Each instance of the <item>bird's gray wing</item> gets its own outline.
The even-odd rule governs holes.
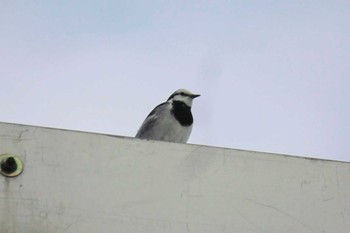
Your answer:
[[[149,114],[144,121],[140,128],[135,137],[138,138],[148,138],[150,137],[149,133],[150,133],[154,130],[152,130],[156,124],[160,117],[160,116],[165,109],[165,105],[170,103],[164,102],[155,107]]]

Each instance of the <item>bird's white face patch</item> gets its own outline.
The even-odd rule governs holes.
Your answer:
[[[192,106],[193,98],[194,94],[191,92],[185,89],[180,89],[176,91],[169,97],[168,101],[172,102],[173,101],[177,101],[184,102],[187,106],[191,107]]]
[[[178,101],[183,102],[188,106],[191,107],[192,105],[192,103],[193,99],[189,96],[185,96],[178,94],[179,95],[175,95],[173,98],[174,101]]]

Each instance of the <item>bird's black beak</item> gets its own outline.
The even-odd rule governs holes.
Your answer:
[[[199,94],[195,94],[191,95],[192,100],[193,99],[196,98],[200,96]]]

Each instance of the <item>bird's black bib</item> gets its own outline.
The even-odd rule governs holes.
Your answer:
[[[184,103],[180,101],[173,101],[173,107],[171,111],[174,116],[179,122],[182,126],[188,126],[192,125],[193,121],[193,117],[191,111],[191,107],[188,106]]]

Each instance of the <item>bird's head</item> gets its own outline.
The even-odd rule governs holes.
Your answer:
[[[191,108],[193,99],[200,96],[199,94],[194,94],[191,92],[185,89],[180,89],[176,91],[168,98],[168,100],[166,101],[170,102],[177,101],[185,103],[185,104]]]

